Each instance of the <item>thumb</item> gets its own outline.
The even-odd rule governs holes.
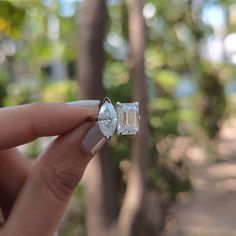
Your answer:
[[[49,236],[53,235],[71,195],[74,189],[81,178],[87,165],[91,158],[91,154],[89,154],[81,147],[80,143],[86,133],[92,133],[87,131],[94,128],[93,124],[87,122],[78,128],[54,140],[47,150],[43,153],[37,161],[34,168],[22,190],[3,229],[6,235],[10,235],[19,236],[23,235],[28,236],[32,235],[37,236]],[[96,137],[100,137],[99,143],[105,137],[97,135]]]

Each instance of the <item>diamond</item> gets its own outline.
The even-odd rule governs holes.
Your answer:
[[[111,137],[115,130],[117,126],[117,115],[116,111],[114,107],[111,103],[109,99],[105,99],[104,102],[99,111],[98,118],[98,123],[101,130],[104,136],[108,139]]]
[[[139,111],[139,103],[137,102],[133,102],[135,103],[117,103],[116,106],[117,115],[118,119],[117,126],[117,134],[125,135],[132,134],[137,134],[139,130],[139,118],[140,120]]]

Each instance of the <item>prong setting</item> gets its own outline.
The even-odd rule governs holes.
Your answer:
[[[118,135],[126,135],[137,134],[139,131],[139,118],[140,120],[139,111],[139,104],[138,102],[130,103],[123,103],[117,102],[116,107],[113,106],[110,99],[106,97],[105,99],[104,97],[103,103],[99,111],[98,118],[98,123],[101,130],[101,131],[108,141],[110,139],[116,129]]]

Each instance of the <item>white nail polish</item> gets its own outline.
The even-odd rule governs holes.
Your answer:
[[[100,104],[100,100],[77,100],[79,101],[75,101],[66,103],[67,105],[76,106],[81,106],[85,107],[94,106],[98,106]]]

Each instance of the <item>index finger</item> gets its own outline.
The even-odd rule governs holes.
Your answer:
[[[88,102],[89,106],[83,106],[87,103],[78,103],[74,103],[71,105],[59,103],[36,103],[25,105],[0,109],[0,150],[2,150],[17,146],[31,141],[38,137],[47,136],[59,135],[67,132],[73,129],[77,126],[82,123],[90,116],[96,115],[98,111],[98,107],[99,101],[94,99],[94,102]]]

